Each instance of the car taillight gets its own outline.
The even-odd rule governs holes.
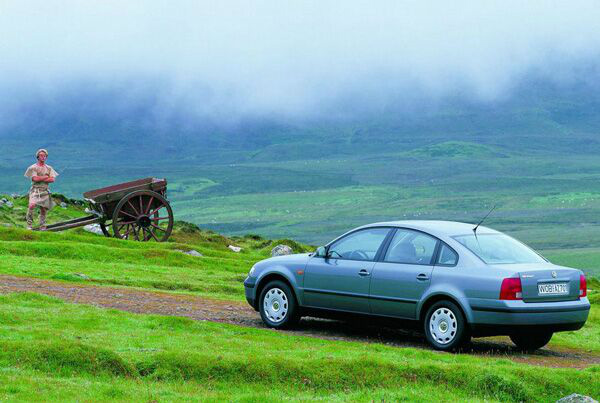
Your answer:
[[[522,287],[520,278],[505,278],[502,283],[500,293],[500,300],[522,300]]]
[[[582,297],[586,297],[587,295],[587,284],[586,279],[584,275],[580,275],[580,285],[579,296]]]

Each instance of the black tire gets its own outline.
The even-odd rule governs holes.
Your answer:
[[[289,286],[282,281],[276,280],[268,283],[261,292],[258,303],[260,315],[263,321],[267,327],[278,329],[288,329],[296,325],[300,319],[299,310],[298,305],[293,292]],[[285,315],[281,316],[277,316],[285,311]],[[265,298],[268,298],[266,305]]]
[[[460,308],[454,303],[450,301],[439,301],[430,307],[425,315],[424,324],[424,330],[427,341],[434,349],[442,351],[453,351],[463,346],[470,341],[470,337],[467,324]]]
[[[510,339],[517,347],[517,348],[526,352],[532,352],[536,350],[545,346],[551,339],[554,333],[550,332],[532,332],[530,333],[517,333],[510,335]]]

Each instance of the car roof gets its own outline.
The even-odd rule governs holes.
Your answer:
[[[472,234],[476,224],[451,221],[433,220],[404,220],[398,221],[380,222],[366,225],[361,227],[362,228],[381,226],[401,227],[419,230],[423,231],[435,236],[444,236],[448,237],[460,235]],[[477,234],[494,234],[499,232],[490,228],[482,226],[479,226],[477,230]]]

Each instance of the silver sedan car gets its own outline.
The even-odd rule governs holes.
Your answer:
[[[473,224],[444,221],[398,221],[372,224],[353,229],[312,253],[269,258],[254,265],[244,283],[247,302],[258,311],[267,327],[284,328],[295,325],[302,316],[331,317],[360,315],[380,318],[389,323],[405,322],[419,325],[423,330],[427,340],[436,350],[453,350],[476,336],[508,335],[519,348],[530,351],[544,346],[549,342],[554,332],[580,329],[585,324],[590,310],[584,273],[577,269],[554,265],[526,245],[500,232],[481,226],[475,229]]]

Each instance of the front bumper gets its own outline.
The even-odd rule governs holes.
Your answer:
[[[471,301],[472,317],[471,328],[476,329],[497,329],[496,334],[509,334],[512,330],[527,329],[545,330],[554,332],[580,329],[585,323],[588,317],[591,305],[586,297],[575,301],[535,303],[525,303],[521,301],[476,300]]]
[[[247,277],[244,282],[245,294],[247,302],[256,310],[257,308],[255,303],[256,301],[256,279],[249,277]]]

